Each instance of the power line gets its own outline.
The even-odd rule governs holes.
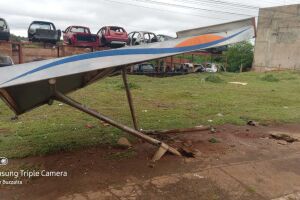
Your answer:
[[[169,7],[171,6],[175,7],[191,9],[197,9],[206,11],[210,11],[220,13],[220,12],[223,13],[231,15],[238,15],[250,17],[258,17],[258,11],[257,9],[256,14],[251,14],[253,15],[248,14],[244,14],[231,12],[208,9],[207,9],[196,7],[187,6],[178,4],[174,4],[157,1],[151,0],[130,0],[133,1],[147,3],[153,4],[156,5],[161,5]],[[211,15],[207,15],[203,16],[204,15],[187,14],[187,15],[191,15],[204,17],[213,19],[226,20],[230,20],[229,18],[225,19],[223,16],[222,18],[216,17],[211,17]],[[155,8],[151,7],[141,6],[143,5],[132,4],[123,2],[119,2],[117,3],[121,3],[135,6],[148,8],[156,10],[162,10],[162,9]],[[222,2],[224,3],[225,1],[216,0],[214,1]],[[191,2],[191,0],[187,0],[185,1]],[[286,13],[284,12],[280,11],[282,12],[280,13]],[[179,1],[183,1],[181,0],[176,0]],[[243,4],[238,4],[241,5],[245,5]],[[165,10],[163,10],[163,11],[167,11]],[[265,1],[268,2],[270,1]],[[177,10],[176,12],[178,12]],[[186,14],[185,12],[184,14]],[[199,0],[198,1],[199,3]]]
[[[252,9],[259,9],[259,7],[250,5],[248,4],[244,4],[231,2],[218,0],[194,0],[193,2],[201,3],[205,2],[211,5],[211,4],[216,5],[223,5],[233,7],[243,8]]]
[[[222,9],[222,11],[228,11],[228,8],[232,13],[232,11],[236,11],[240,13],[241,12],[245,12],[250,13],[248,12],[253,12],[257,13],[259,9],[259,7],[247,7],[245,6],[241,7],[237,7],[237,5],[233,5],[229,4],[229,5],[225,3],[217,3],[205,1],[202,2],[193,0],[177,0],[177,2],[187,3],[192,4],[211,7],[215,8]],[[217,10],[218,12],[221,10]]]
[[[176,7],[189,9],[196,10],[200,10],[210,12],[215,12],[228,14],[233,15],[237,15],[250,17],[250,16],[252,17],[253,15],[237,13],[224,11],[208,9],[196,7],[182,5],[178,4],[174,4],[170,3],[162,2],[151,0],[132,0],[138,2],[139,2],[143,1],[141,2],[147,3],[166,6],[171,6]]]
[[[157,8],[149,7],[141,5],[133,4],[127,2],[123,2],[112,0],[101,0],[104,1],[111,3],[123,4],[137,7],[140,7],[153,10],[157,11],[161,11],[168,12],[175,14],[175,12],[170,10],[161,9]],[[203,18],[203,17],[211,19],[226,21],[227,20],[231,20],[231,18],[227,18],[221,17],[223,18],[218,17],[214,17],[205,15],[193,14],[190,13],[188,14],[184,12],[175,11],[178,13],[181,13],[188,16],[195,16]]]

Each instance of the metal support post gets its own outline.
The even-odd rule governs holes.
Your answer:
[[[126,92],[128,102],[130,109],[132,119],[134,128],[136,129],[134,130],[138,130],[137,119],[136,121],[135,110],[133,104],[132,97],[128,83],[126,68],[127,67],[123,67],[122,70],[122,74],[124,85]]]

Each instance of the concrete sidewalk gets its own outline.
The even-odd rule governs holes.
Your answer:
[[[91,191],[81,194],[73,194],[60,197],[59,200],[88,200],[111,199],[128,199],[132,200],[139,199],[198,199],[216,200],[218,199],[243,200],[296,200],[300,199],[300,152],[296,152],[291,155],[285,156],[268,160],[250,161],[235,163],[230,163],[203,169],[198,169],[193,172],[173,174],[169,175],[154,177],[145,181],[133,180],[128,180],[125,185],[111,186],[105,189],[97,191]]]

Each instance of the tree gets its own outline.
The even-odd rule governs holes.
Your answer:
[[[19,36],[12,34],[10,36],[11,41],[15,42],[28,41],[28,38],[20,36]]]
[[[254,48],[252,44],[249,42],[242,42],[229,46],[228,51],[227,50],[224,54],[224,59],[227,59],[227,71],[232,72],[237,72],[241,70],[241,69],[244,71],[248,71],[252,66],[254,54],[253,52]]]

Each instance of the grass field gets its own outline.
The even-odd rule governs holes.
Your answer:
[[[187,127],[210,124],[217,125],[228,123],[240,125],[245,125],[248,120],[256,120],[263,124],[282,123],[300,123],[300,73],[294,72],[277,72],[265,74],[251,73],[234,74],[228,73],[214,75],[206,74],[200,74],[163,78],[154,78],[143,76],[130,76],[129,78],[139,123],[139,127],[143,129],[161,129]],[[70,150],[78,148],[84,148],[97,145],[114,145],[116,141],[123,133],[113,127],[105,126],[98,121],[84,114],[65,105],[57,103],[51,106],[46,105],[20,116],[18,121],[10,121],[13,114],[0,100],[0,155],[12,158],[47,154],[65,150]],[[121,76],[108,78],[70,95],[77,100],[125,124],[131,125],[131,120],[124,89],[123,90]],[[232,81],[247,82],[247,86],[228,84]]]

